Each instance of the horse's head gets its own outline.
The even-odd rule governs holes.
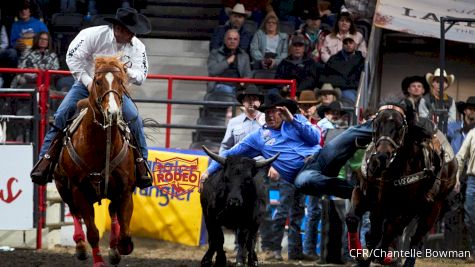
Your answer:
[[[375,147],[375,151],[371,157],[372,163],[376,165],[375,167],[383,168],[387,168],[394,159],[404,142],[404,138],[407,130],[407,124],[404,109],[396,105],[382,105],[379,109],[377,114],[373,122],[373,140]]]
[[[91,91],[91,96],[96,108],[101,112],[104,119],[104,123],[103,127],[106,127],[118,122],[122,117],[122,109],[123,95],[128,94],[126,86],[127,82],[127,75],[124,67],[124,63],[120,62],[117,57],[109,56],[110,57],[105,56],[103,57],[97,57],[95,61],[95,74],[93,84]]]

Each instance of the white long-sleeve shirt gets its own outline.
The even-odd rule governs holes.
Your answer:
[[[111,56],[115,55],[120,56],[123,62],[130,62],[131,66],[126,70],[129,77],[129,82],[140,86],[145,81],[148,71],[148,63],[145,46],[139,39],[134,36],[130,43],[124,44],[117,43],[111,26],[106,25],[87,28],[79,32],[69,46],[66,57],[66,62],[75,79],[80,81],[87,87],[92,82],[94,75],[94,58],[97,56]]]
[[[471,129],[465,138],[459,151],[456,156],[458,163],[458,168],[457,177],[460,177],[463,171],[467,159],[468,157],[467,168],[467,175],[475,176],[475,129]]]

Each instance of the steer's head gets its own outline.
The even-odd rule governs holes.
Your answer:
[[[226,206],[233,208],[237,208],[242,207],[246,196],[256,196],[256,189],[253,178],[257,174],[258,170],[271,164],[280,154],[275,154],[272,158],[256,161],[250,158],[241,156],[230,156],[226,158],[220,156],[212,152],[203,146],[204,151],[214,160],[221,164],[223,167],[223,181],[225,185],[227,197],[226,202]]]

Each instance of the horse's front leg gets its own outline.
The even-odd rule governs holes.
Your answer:
[[[356,252],[361,251],[362,247],[359,235],[358,227],[362,216],[367,210],[366,200],[365,199],[362,191],[359,186],[353,189],[351,200],[350,208],[346,216],[346,222],[348,230],[348,247],[349,251],[352,256],[356,257]]]
[[[120,226],[119,222],[118,222],[116,201],[111,201],[110,205],[109,206],[109,213],[111,220],[111,227],[109,241],[109,263],[113,265],[116,265],[120,263],[121,257],[117,247],[118,245],[119,238],[120,232]]]
[[[130,234],[130,229],[129,227],[132,215],[133,209],[133,203],[132,196],[131,192],[127,191],[126,193],[123,193],[123,197],[121,198],[119,211],[118,216],[118,221],[120,225],[120,232],[118,245],[118,249],[121,255],[129,255],[133,251],[134,247]]]
[[[76,245],[76,257],[80,260],[86,260],[87,258],[87,250],[86,239],[82,226],[81,220],[78,216],[74,215],[73,216],[74,231],[73,240],[75,241]]]

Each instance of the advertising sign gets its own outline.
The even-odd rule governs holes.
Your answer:
[[[33,191],[34,187],[29,175],[33,165],[33,145],[0,145],[0,209],[1,213],[0,230],[24,230],[33,228]]]

